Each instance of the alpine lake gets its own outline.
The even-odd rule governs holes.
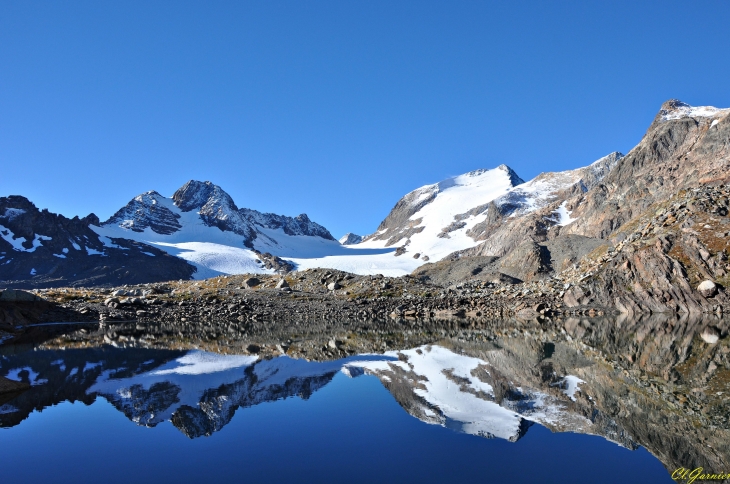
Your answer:
[[[691,472],[719,475],[730,471],[730,405],[730,354],[729,321],[710,317],[653,315],[523,321],[515,320],[453,321],[430,323],[416,321],[273,323],[262,325],[242,339],[199,340],[194,333],[163,334],[129,323],[35,325],[0,345],[0,377],[27,384],[23,390],[0,393],[0,449],[3,483],[155,482],[254,482],[361,483],[385,482],[636,483],[691,482]]]

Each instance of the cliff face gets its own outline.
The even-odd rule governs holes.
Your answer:
[[[652,205],[644,215],[623,226],[603,245],[581,261],[581,265],[564,273],[565,280],[575,285],[567,291],[564,299],[567,305],[596,304],[612,306],[626,313],[675,311],[682,312],[713,312],[721,314],[730,308],[726,287],[730,281],[730,218],[727,213],[730,208],[730,187],[724,186],[706,186],[684,191],[666,201]],[[700,283],[711,281],[715,289],[701,290]]]
[[[620,160],[616,165],[596,187],[574,202],[575,208],[571,215],[577,220],[564,229],[562,233],[573,233],[593,237],[606,238],[630,220],[640,215],[652,204],[669,198],[680,190],[714,182],[726,183],[730,176],[730,109],[693,108],[674,99],[664,104],[639,144]]]

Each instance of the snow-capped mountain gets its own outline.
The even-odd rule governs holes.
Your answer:
[[[243,245],[252,249],[254,240],[262,233],[260,229],[282,230],[284,234],[291,236],[301,235],[318,237],[329,240],[335,240],[326,228],[313,222],[304,213],[295,218],[268,213],[263,213],[247,208],[239,209],[228,193],[209,181],[203,182],[191,180],[176,191],[169,200],[153,190],[136,197],[101,225],[104,226],[114,225],[137,232],[143,232],[149,227],[152,232],[161,235],[171,235],[186,228],[180,224],[182,213],[194,212],[204,225],[217,228],[224,232],[228,231],[243,237]]]
[[[615,152],[585,167],[561,172],[544,173],[526,183],[506,164],[490,170],[478,170],[444,180],[438,183],[421,187],[407,194],[400,200],[380,225],[377,232],[366,237],[355,247],[359,249],[392,248],[394,259],[389,264],[391,268],[410,273],[428,261],[436,262],[454,253],[479,246],[490,235],[506,224],[509,217],[514,221],[553,206],[544,221],[545,225],[566,225],[574,221],[568,209],[562,202],[577,193],[583,193],[598,184],[624,156]],[[495,247],[495,256],[505,252]]]
[[[336,252],[339,245],[326,228],[310,220],[306,214],[290,217],[237,207],[230,195],[214,183],[191,180],[181,187],[169,199],[154,191],[147,192],[136,197],[106,221],[93,228],[100,236],[125,238],[148,243],[190,262],[197,268],[195,278],[206,278],[222,273],[263,273],[276,271],[261,256],[262,252],[276,256],[308,256]]]

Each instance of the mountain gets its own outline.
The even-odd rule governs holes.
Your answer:
[[[630,151],[601,182],[596,188],[574,203],[576,207],[575,215],[579,219],[566,232],[605,239],[627,222],[659,200],[665,200],[680,190],[705,184],[727,183],[730,178],[730,109],[720,109],[708,106],[693,107],[677,100],[671,100],[664,103],[639,144]]]
[[[391,266],[411,272],[422,266],[426,268],[441,260],[456,260],[464,256],[502,257],[511,252],[526,241],[545,240],[549,231],[553,230],[552,235],[559,235],[559,229],[573,222],[566,201],[572,196],[590,191],[612,170],[623,157],[622,153],[614,152],[584,167],[568,171],[543,173],[527,183],[505,164],[490,170],[478,170],[418,188],[402,197],[380,225],[377,232],[363,238],[356,248],[391,248],[398,259],[392,259]],[[530,275],[521,269],[524,254],[519,254],[514,264],[491,264],[495,259],[483,262],[493,265],[481,275],[506,279],[528,280]],[[473,276],[472,270],[482,271],[482,267],[471,267],[465,277]],[[574,257],[573,244],[563,244],[569,246],[565,252]],[[590,243],[578,243],[581,247]]]
[[[21,196],[0,197],[0,284],[6,287],[55,287],[79,284],[84,286],[132,284],[190,278],[195,269],[184,261],[150,245],[122,238],[101,237],[88,227],[99,222],[94,213],[82,219],[76,217],[72,219],[44,210],[40,211],[33,203]]]
[[[191,180],[167,198],[152,190],[136,197],[102,224],[94,216],[75,221],[72,229],[89,238],[87,255],[104,252],[111,269],[101,270],[89,265],[60,279],[69,284],[77,280],[101,284],[110,280],[90,273],[115,271],[115,281],[127,282],[121,275],[130,269],[123,263],[133,254],[168,254],[187,261],[190,265],[171,264],[166,276],[167,258],[157,258],[150,268],[136,270],[139,281],[193,277],[201,279],[221,274],[270,273],[326,267],[361,274],[405,275],[418,271],[421,278],[441,283],[472,278],[485,278],[516,282],[544,278],[577,266],[585,257],[604,246],[615,245],[630,235],[623,230],[650,208],[686,189],[728,182],[729,164],[730,109],[690,106],[674,99],[664,103],[640,143],[625,156],[617,151],[581,168],[559,172],[545,172],[526,183],[507,165],[473,171],[412,190],[399,200],[373,233],[364,237],[348,233],[338,243],[326,229],[303,214],[291,218],[239,207],[222,188],[212,183]],[[57,244],[48,228],[32,228],[37,218],[19,217],[31,224],[24,228],[12,225],[25,206],[7,202],[2,221],[6,261],[10,250],[18,252],[13,263],[0,261],[0,279],[48,284],[51,279],[31,279],[41,273],[49,274],[70,248],[61,245],[50,252],[44,248]],[[124,251],[117,262],[115,248]],[[16,234],[26,239],[19,247]]]
[[[357,235],[353,233],[348,233],[339,239],[340,244],[343,245],[354,245],[359,243],[363,240],[363,236]]]
[[[93,230],[102,236],[124,238],[148,243],[188,261],[196,267],[195,278],[207,278],[223,273],[269,273],[292,270],[293,265],[282,260],[279,256],[306,255],[332,252],[339,245],[326,228],[310,220],[306,214],[290,217],[238,207],[230,196],[220,187],[208,181],[204,182],[190,180],[168,198],[152,190],[138,196]]]
[[[260,229],[280,230],[285,234],[291,236],[311,236],[331,240],[335,240],[327,229],[309,219],[305,213],[293,218],[269,213],[262,213],[255,210],[245,208],[239,209],[230,196],[218,186],[208,181],[204,182],[191,180],[176,191],[169,200],[153,190],[136,197],[100,226],[116,226],[143,234],[147,228],[159,235],[171,235],[186,229],[180,222],[183,214],[191,212],[206,226],[215,227],[224,232],[231,232],[242,237],[242,245],[252,249],[257,236],[265,236]]]

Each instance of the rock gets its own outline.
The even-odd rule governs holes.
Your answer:
[[[243,282],[243,286],[246,288],[250,289],[255,287],[259,285],[261,282],[258,278],[254,277],[252,277],[247,279]]]
[[[535,319],[539,314],[538,312],[531,308],[525,308],[520,310],[514,315],[519,319],[528,320]]]
[[[8,379],[4,377],[0,377],[0,394],[7,393],[12,393],[21,392],[26,390],[30,388],[30,385],[27,383]]]
[[[541,302],[537,304],[532,308],[535,312],[540,313],[541,313],[547,310],[547,306],[545,303]]]
[[[700,336],[702,340],[709,344],[714,344],[718,342],[720,335],[719,331],[712,327],[707,327],[701,332]]]
[[[339,290],[341,287],[336,281],[327,285],[327,289],[331,291]]]
[[[111,294],[111,295],[115,297],[127,296],[127,292],[124,290],[120,289],[115,291]]]
[[[28,302],[37,301],[41,299],[39,297],[31,293],[25,291],[10,289],[0,292],[0,301],[13,302]]]
[[[288,283],[285,279],[284,280],[283,278],[279,280],[276,286],[277,289],[283,289],[288,288],[290,287]]]
[[[697,290],[699,291],[701,295],[707,298],[712,297],[717,293],[717,287],[715,283],[709,280],[705,280],[697,286]]]

